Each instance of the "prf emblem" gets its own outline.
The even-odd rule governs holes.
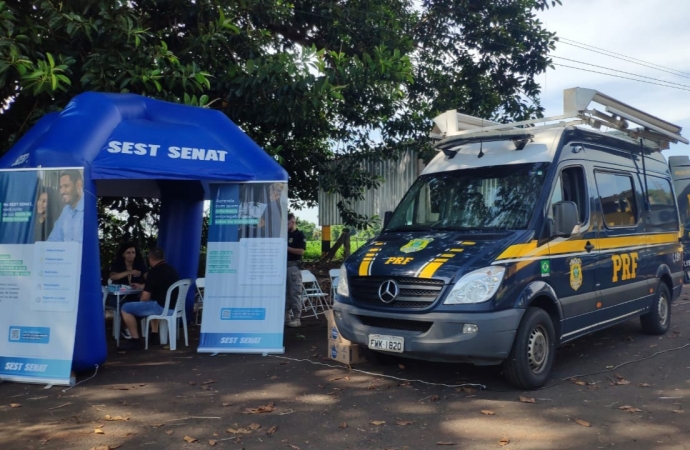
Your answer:
[[[404,253],[409,253],[416,252],[422,250],[427,247],[428,244],[433,241],[433,238],[427,238],[423,239],[414,239],[410,241],[406,244],[400,248],[400,251]]]
[[[570,284],[573,290],[577,290],[582,284],[582,273],[581,260],[578,258],[574,258],[570,260]]]
[[[630,253],[624,253],[611,255],[613,270],[612,282],[619,282],[619,275],[621,281],[636,278],[636,274],[638,255],[637,251]]]

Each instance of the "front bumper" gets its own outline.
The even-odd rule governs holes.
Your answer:
[[[508,357],[514,340],[515,334],[525,310],[521,309],[512,309],[494,312],[470,313],[440,313],[406,314],[365,310],[345,303],[336,303],[333,308],[336,324],[341,335],[345,338],[364,347],[368,347],[368,334],[379,334],[404,337],[404,351],[400,356],[430,361],[465,362],[481,365],[497,364]],[[430,323],[430,327],[425,331],[413,331],[402,329],[410,321]],[[464,324],[474,324],[478,326],[478,333],[463,333]],[[369,323],[397,324],[395,328],[390,327],[366,325],[363,321]]]

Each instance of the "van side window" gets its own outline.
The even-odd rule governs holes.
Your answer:
[[[678,215],[676,211],[675,201],[669,180],[647,174],[647,185],[650,207],[650,215],[649,226],[659,231],[677,231],[679,228],[678,219]]]
[[[605,225],[609,228],[634,226],[638,221],[638,214],[637,205],[632,177],[626,175],[607,172],[595,171],[595,178],[603,212]]]
[[[549,212],[549,217],[552,217],[554,205],[562,201],[571,201],[577,204],[580,224],[586,223],[588,210],[587,205],[587,195],[583,167],[569,167],[562,170],[560,175],[557,180],[552,197]]]

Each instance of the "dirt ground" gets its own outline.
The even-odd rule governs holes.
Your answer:
[[[504,383],[497,368],[420,362],[403,360],[397,365],[379,366],[365,363],[347,367],[326,358],[326,319],[306,319],[302,328],[285,330],[285,355],[196,354],[199,327],[191,327],[190,347],[119,353],[112,342],[108,360],[95,376],[91,373],[80,374],[74,388],[8,383],[0,384],[0,449],[197,449],[209,447],[235,449],[472,449],[599,449],[618,448],[648,450],[690,449],[690,292],[688,288],[673,309],[672,330],[664,337],[642,336],[637,321],[631,321],[559,348],[550,385],[538,391],[518,391]]]

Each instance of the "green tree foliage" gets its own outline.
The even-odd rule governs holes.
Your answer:
[[[303,220],[296,216],[296,226],[299,230],[303,232],[307,241],[315,240],[314,236],[316,228],[316,224],[305,220]]]
[[[431,116],[451,108],[494,120],[521,119],[542,115],[535,76],[546,69],[554,38],[535,17],[534,12],[554,5],[559,0],[293,0],[163,0],[69,0],[0,1],[0,101],[5,101],[0,120],[0,153],[4,151],[45,113],[62,109],[72,97],[84,91],[133,92],[170,101],[215,108],[225,113],[291,173],[290,194],[294,208],[315,205],[319,180],[326,189],[343,195],[340,207],[345,223],[366,227],[372,223],[351,211],[351,202],[382,180],[361,171],[361,158],[395,158],[403,148],[425,146]],[[336,153],[354,156],[337,164],[327,165]]]

